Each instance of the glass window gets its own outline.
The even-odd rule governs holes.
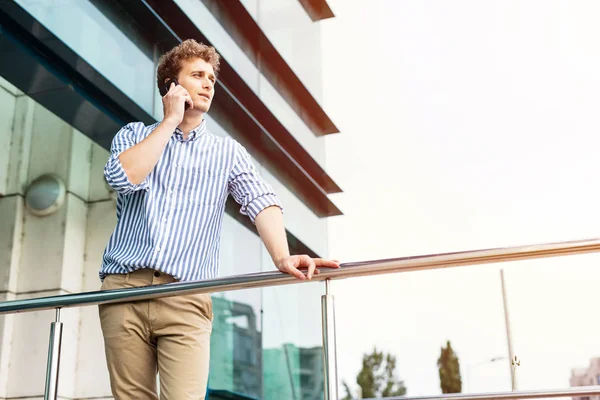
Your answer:
[[[189,16],[194,16],[190,19],[206,37],[217,50],[227,61],[232,68],[236,71],[249,87],[256,91],[257,89],[258,71],[256,67],[231,37],[206,6],[199,0],[175,0],[175,3]]]
[[[298,0],[259,0],[258,15],[257,21],[266,36],[318,102],[322,100],[321,41],[320,24],[313,22]]]
[[[86,0],[56,0],[52,1],[26,0],[16,0],[16,2],[87,62],[146,111],[152,115],[153,98],[155,90],[155,71],[150,44],[144,50],[136,44],[93,4]]]
[[[290,133],[313,158],[324,168],[325,164],[325,144],[323,138],[315,136],[305,123],[287,102],[262,74],[260,80],[259,97],[280,122],[285,126]]]

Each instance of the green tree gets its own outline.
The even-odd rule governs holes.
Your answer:
[[[344,380],[342,383],[344,387],[346,393],[342,400],[353,400],[353,395],[352,397],[351,391],[348,385]]]
[[[375,398],[397,396],[403,396],[406,392],[406,388],[403,381],[395,377],[396,357],[388,353],[387,354],[374,348],[372,353],[363,355],[362,368],[358,374],[356,380],[357,384],[362,388],[362,398]],[[342,400],[350,400],[353,398],[346,382],[342,382],[347,394]]]
[[[445,347],[441,347],[441,353],[437,363],[439,371],[440,384],[442,393],[460,393],[462,390],[462,381],[460,373],[460,366],[458,358],[451,345],[450,341],[448,340]]]

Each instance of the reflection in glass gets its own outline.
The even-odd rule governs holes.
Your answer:
[[[212,390],[219,390],[265,400],[277,399],[318,400],[323,399],[323,379],[322,346],[300,347],[292,343],[285,343],[277,347],[263,349],[263,335],[260,329],[260,322],[254,309],[250,304],[225,298],[223,295],[213,295],[214,320],[211,341],[211,352],[209,386]],[[248,292],[246,296],[252,297]]]
[[[232,301],[220,296],[213,296],[213,310],[215,317],[213,323],[213,331],[211,337],[211,352],[209,384],[211,388],[235,392],[258,398],[262,398],[262,335],[258,328],[256,314],[250,305],[236,301]]]
[[[135,43],[130,39],[131,31],[126,34],[114,24],[118,21],[112,21],[89,1],[85,0],[62,0],[56,1],[16,0],[16,2],[87,62],[122,91],[148,112],[152,113],[153,98],[155,90],[154,77],[154,66],[151,47],[147,44],[144,49],[138,46],[144,45],[142,40]],[[127,28],[127,21],[122,21],[123,28]]]
[[[323,382],[322,347],[301,348],[291,344],[284,344],[282,348],[264,349],[264,360],[265,400],[288,398],[298,400],[318,400],[323,399]]]

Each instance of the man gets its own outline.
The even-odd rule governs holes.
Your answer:
[[[163,100],[164,120],[149,127],[140,122],[128,124],[115,135],[104,176],[117,193],[117,224],[104,252],[100,275],[103,290],[214,278],[218,273],[219,246],[226,199],[229,193],[241,206],[240,212],[251,218],[277,269],[301,279],[311,279],[317,267],[339,268],[338,262],[311,258],[305,255],[290,256],[283,222],[281,206],[273,190],[258,175],[246,150],[233,139],[218,137],[209,133],[203,117],[210,107],[219,66],[219,57],[214,48],[187,39],[160,58],[157,74],[159,88],[172,78],[176,78],[179,84],[171,83]],[[116,399],[157,399],[156,373],[160,374],[160,399],[204,399],[208,373],[210,338],[213,314],[210,295],[200,294],[126,303],[101,305],[99,309],[112,391]],[[307,268],[306,275],[299,268]]]

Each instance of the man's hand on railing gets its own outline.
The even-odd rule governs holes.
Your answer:
[[[277,268],[282,272],[287,273],[301,280],[309,279],[310,280],[312,276],[319,273],[318,267],[331,268],[339,268],[339,261],[335,260],[327,260],[319,258],[312,258],[307,255],[294,255],[282,258],[275,263]],[[307,269],[306,275],[299,269]]]
[[[320,267],[331,268],[339,268],[339,262],[335,260],[327,260],[319,258],[312,258],[307,255],[289,255],[289,247],[287,241],[286,233],[283,222],[282,212],[279,207],[272,206],[264,209],[256,216],[255,223],[259,234],[276,267],[282,272],[287,273],[301,280],[310,279],[319,272],[316,268]],[[307,269],[306,275],[299,269]]]

